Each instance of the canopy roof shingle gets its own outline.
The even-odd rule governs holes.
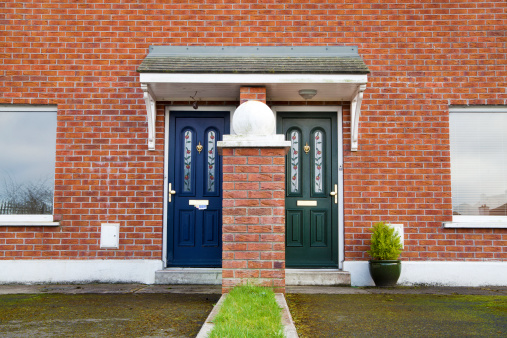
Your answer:
[[[257,47],[245,46],[237,47],[229,46],[225,47],[213,46],[150,46],[149,53],[142,62],[137,71],[141,73],[195,73],[278,74],[368,74],[369,70],[358,53],[357,46],[327,46],[293,47],[277,46]]]

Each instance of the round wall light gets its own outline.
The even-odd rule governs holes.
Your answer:
[[[299,94],[303,99],[307,100],[311,99],[317,94],[317,90],[309,89],[301,89],[303,90],[299,90]]]

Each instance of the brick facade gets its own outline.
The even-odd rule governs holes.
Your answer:
[[[148,52],[148,45],[355,45],[371,71],[363,100],[358,153],[350,152],[349,102],[343,102],[344,197],[345,259],[366,260],[370,225],[379,220],[405,224],[405,260],[505,261],[507,257],[507,229],[443,229],[442,222],[451,220],[451,198],[448,105],[507,105],[506,1],[502,0],[475,1],[453,0],[444,2],[416,1],[267,1],[218,2],[214,1],[118,1],[96,0],[83,2],[37,1],[5,1],[0,4],[0,45],[2,49],[0,63],[0,104],[58,104],[55,204],[55,215],[61,218],[61,227],[0,227],[0,259],[21,259],[162,258],[164,166],[164,104],[186,104],[186,102],[157,102],[156,151],[148,151],[146,113],[136,68]],[[120,222],[120,249],[112,250],[98,248],[100,222]],[[338,104],[308,101],[302,104]],[[271,102],[267,104],[292,104],[287,102]]]

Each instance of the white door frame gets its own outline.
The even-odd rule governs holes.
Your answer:
[[[275,115],[275,122],[277,113],[278,112],[336,112],[337,116],[337,129],[338,161],[338,187],[339,185],[338,194],[338,225],[337,223],[338,231],[338,268],[343,270],[344,254],[344,212],[343,208],[344,204],[343,195],[343,141],[342,118],[342,106],[273,106],[271,108]]]
[[[167,227],[168,217],[168,175],[169,161],[168,150],[170,146],[169,141],[169,124],[171,111],[205,112],[206,111],[230,111],[230,129],[232,134],[232,116],[237,107],[235,106],[201,106],[197,109],[195,109],[191,106],[180,106],[166,105],[164,110],[165,112],[164,158],[164,176],[163,221],[163,232],[162,245],[163,243],[162,259],[164,268],[167,267],[167,247],[168,231]]]

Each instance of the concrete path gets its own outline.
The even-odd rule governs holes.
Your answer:
[[[26,294],[49,293],[76,294],[127,294],[131,293],[136,294],[164,293],[168,294],[172,293],[179,294],[221,294],[221,285],[156,285],[134,284],[65,284],[19,285],[0,285],[0,294]],[[447,295],[507,295],[507,286],[481,287],[426,287],[422,286],[408,287],[403,286],[388,288],[364,287],[366,288],[352,287],[312,286],[288,286],[286,294],[424,294]]]
[[[443,287],[421,286],[414,286],[410,287],[406,286],[400,286],[387,288],[371,287],[343,287],[321,286],[290,286],[286,288],[287,294],[370,294],[405,294],[450,295],[507,295],[507,286],[475,287]]]
[[[33,294],[42,293],[81,294],[144,294],[155,293],[168,294],[172,293],[179,294],[221,294],[221,286],[211,285],[156,285],[134,284],[49,284],[23,285],[0,285],[0,294]]]

